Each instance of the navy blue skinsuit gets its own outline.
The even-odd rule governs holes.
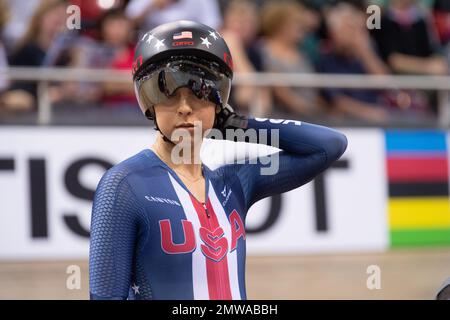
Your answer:
[[[246,243],[245,222],[247,211],[258,200],[300,187],[325,170],[345,152],[347,145],[347,138],[338,131],[326,127],[298,121],[250,118],[248,124],[249,129],[268,129],[268,144],[271,140],[271,129],[279,129],[279,171],[275,174],[263,176],[261,169],[269,166],[262,164],[238,163],[228,164],[213,170],[202,164],[202,168],[206,183],[206,202],[199,202],[189,191],[173,170],[169,167],[150,149],[146,149],[113,167],[104,174],[97,188],[93,205],[90,250],[90,299],[246,299],[245,276]]]

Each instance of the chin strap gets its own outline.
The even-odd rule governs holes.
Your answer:
[[[148,109],[147,112],[147,117],[149,120],[153,120],[155,127],[154,129],[158,131],[159,131],[162,136],[164,141],[173,145],[175,145],[175,143],[165,136],[159,128],[158,124],[157,124],[155,112],[153,106],[153,116],[152,114]]]
[[[165,136],[159,128],[156,121],[156,116],[154,120],[155,126],[155,130],[159,131],[162,136],[164,141],[173,145],[175,145],[175,143],[171,140]]]

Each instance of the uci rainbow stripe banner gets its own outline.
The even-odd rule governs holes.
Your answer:
[[[432,245],[450,245],[450,215],[448,158],[446,132],[442,131],[434,131],[388,130],[385,135],[387,155],[386,164],[389,186],[388,216],[390,231],[390,247]]]

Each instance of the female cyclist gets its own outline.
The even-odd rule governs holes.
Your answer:
[[[133,76],[138,102],[145,116],[154,121],[158,134],[156,142],[149,148],[116,165],[105,173],[98,185],[93,204],[90,251],[90,299],[246,299],[245,276],[246,243],[245,222],[247,211],[257,200],[297,188],[311,180],[326,169],[345,152],[347,141],[344,135],[327,127],[291,120],[245,118],[236,114],[227,104],[232,78],[232,59],[226,44],[218,32],[207,26],[192,21],[179,21],[159,26],[145,34],[137,44]],[[263,161],[255,163],[226,164],[213,171],[198,161],[200,148],[194,146],[213,128],[221,131],[266,131],[268,145],[276,131],[281,151],[276,153],[278,164],[276,172],[263,174]],[[173,158],[179,143],[188,143],[191,148],[181,150],[183,162]],[[172,133],[182,129],[189,134],[178,139]],[[200,139],[194,138],[196,129],[202,132]]]

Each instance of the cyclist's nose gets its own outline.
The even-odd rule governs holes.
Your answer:
[[[180,88],[177,112],[180,115],[187,115],[192,113],[192,108],[190,104],[190,98],[189,100],[190,90],[187,88]]]

